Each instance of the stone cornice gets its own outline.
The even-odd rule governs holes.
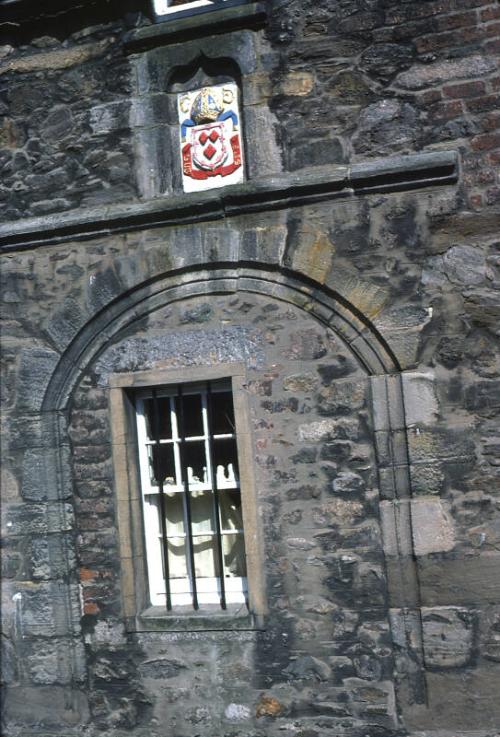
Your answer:
[[[129,32],[125,35],[123,40],[125,49],[132,53],[187,40],[188,38],[205,37],[249,27],[261,26],[265,22],[267,15],[264,2],[253,2],[246,4],[234,5],[216,10],[211,9],[207,12],[198,12],[186,17],[167,17],[152,25]]]
[[[458,179],[458,154],[454,151],[436,151],[372,160],[347,166],[333,166],[312,168],[249,181],[239,185],[197,193],[168,196],[147,201],[106,206],[84,210],[80,209],[2,224],[0,228],[0,251],[6,252],[32,248],[72,240],[82,240],[111,234],[150,228],[217,220],[248,213],[291,207],[334,198],[361,195],[366,193],[400,191],[452,183]]]

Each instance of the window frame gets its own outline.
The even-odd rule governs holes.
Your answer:
[[[168,609],[192,604],[194,610],[205,603],[220,604],[222,609],[226,609],[228,603],[245,603],[247,591],[247,575],[224,576],[224,551],[227,541],[235,540],[235,536],[244,544],[243,522],[233,529],[223,525],[222,501],[229,492],[234,492],[241,503],[241,490],[237,468],[237,439],[235,426],[231,432],[216,433],[210,425],[210,416],[215,410],[218,395],[229,394],[233,405],[232,387],[228,380],[189,384],[171,385],[150,389],[143,388],[135,392],[138,445],[150,601],[152,606],[161,605],[166,600]],[[214,467],[217,443],[233,440],[235,466],[229,472],[227,479]],[[194,571],[197,554],[193,548],[198,541],[211,539],[213,575],[198,575]],[[194,435],[181,420],[187,413],[180,411],[179,403],[190,397],[200,397],[194,401],[199,424]],[[189,447],[201,446],[205,464],[203,480],[189,474]],[[170,474],[159,484],[154,477],[161,463],[154,451],[162,447],[165,460],[170,456]],[[161,508],[171,519],[175,506],[183,510],[175,522],[170,521],[164,526],[160,523]],[[180,544],[184,541],[184,557],[167,553],[168,544]],[[207,502],[206,515],[196,521],[190,517],[202,501]],[[159,433],[160,411],[168,416],[166,435]],[[174,576],[172,568],[177,564],[186,569],[184,577]],[[167,555],[170,575],[165,579],[162,561],[163,555]],[[158,411],[158,437],[155,437],[155,403]]]
[[[221,0],[215,6],[208,0],[185,0],[184,5],[174,6],[169,6],[169,0],[152,0],[153,12],[157,22],[162,22],[184,18],[205,13],[215,12],[230,7],[247,4],[250,0]]]
[[[244,364],[221,364],[207,367],[159,368],[147,371],[111,375],[109,382],[109,400],[111,424],[111,434],[122,590],[122,606],[127,629],[133,631],[168,629],[252,629],[262,626],[267,609],[265,604],[261,536],[258,518],[253,467],[253,445],[251,435],[250,417],[245,389],[246,377]],[[137,392],[145,389],[166,388],[222,380],[230,381],[233,399],[245,546],[248,592],[248,610],[245,604],[228,603],[224,611],[219,605],[203,605],[196,611],[191,606],[175,607],[169,611],[164,607],[150,605],[148,593],[148,581],[143,515],[135,399]]]

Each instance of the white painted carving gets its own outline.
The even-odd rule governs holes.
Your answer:
[[[185,192],[201,191],[242,182],[244,177],[243,154],[237,84],[231,83],[209,86],[178,95],[179,130],[183,188]]]

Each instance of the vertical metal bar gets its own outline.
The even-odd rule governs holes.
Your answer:
[[[211,383],[207,382],[207,414],[208,436],[209,458],[211,474],[211,479],[213,503],[213,512],[216,529],[216,544],[219,567],[220,597],[221,608],[226,610],[226,599],[224,575],[224,564],[221,529],[220,518],[220,508],[218,496],[217,477],[216,469],[214,463],[213,440],[213,405],[212,398]]]
[[[179,386],[177,395],[178,403],[178,428],[180,451],[182,480],[184,488],[184,496],[185,514],[187,525],[186,535],[188,544],[189,565],[191,572],[191,578],[193,607],[196,611],[199,607],[197,592],[193,540],[190,492],[187,470],[186,447],[186,441],[184,427],[183,395],[181,386]]]
[[[167,532],[165,494],[164,495],[163,480],[161,477],[161,465],[160,452],[161,448],[160,437],[160,416],[158,399],[156,389],[152,389],[153,415],[153,433],[155,444],[153,447],[157,449],[156,460],[153,455],[154,462],[153,467],[154,475],[159,488],[161,527],[164,577],[165,581],[166,599],[167,611],[172,609],[170,585]]]

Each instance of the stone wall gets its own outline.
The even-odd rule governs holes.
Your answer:
[[[289,723],[306,724],[322,713],[323,727],[350,729],[366,724],[393,726],[395,719],[391,651],[378,511],[374,450],[368,430],[369,380],[340,341],[297,308],[275,300],[236,291],[228,296],[192,299],[158,310],[110,345],[83,380],[74,397],[70,428],[76,489],[77,545],[89,651],[92,661],[90,703],[98,727],[107,728],[149,718],[159,731],[162,724],[177,735],[191,735],[198,730],[214,736],[237,726],[249,733],[280,734],[281,722],[270,717],[271,706]],[[94,625],[103,618],[111,629],[120,630],[119,556],[114,537],[113,481],[110,472],[111,447],[107,398],[110,374],[161,365],[175,367],[215,365],[242,360],[248,366],[245,390],[250,401],[256,493],[264,548],[267,608],[265,631],[137,634],[119,646],[103,644]],[[122,688],[117,701],[116,682],[130,679],[128,699]],[[367,702],[363,689],[372,692]]]
[[[497,4],[473,1],[346,2],[271,2],[267,22],[231,31],[232,38],[247,39],[244,58],[232,52],[245,77],[245,115],[268,130],[265,181],[254,161],[250,182],[220,196],[221,210],[204,220],[204,195],[145,199],[144,174],[151,139],[140,130],[137,74],[152,45],[155,57],[175,59],[175,49],[217,48],[223,35],[196,40],[200,27],[174,39],[152,40],[147,7],[107,8],[104,19],[91,4],[71,22],[65,13],[12,26],[0,60],[2,201],[2,270],[2,436],[4,673],[6,734],[160,737],[379,736],[407,735],[496,737],[499,725],[500,532],[499,469],[498,225]],[[269,616],[263,630],[127,634],[123,619],[107,381],[110,373],[235,361],[246,363]],[[459,151],[459,177],[425,178],[405,156],[392,163],[379,158],[421,152]],[[259,150],[253,125],[246,130],[248,152]],[[281,201],[265,204],[280,185]]]

